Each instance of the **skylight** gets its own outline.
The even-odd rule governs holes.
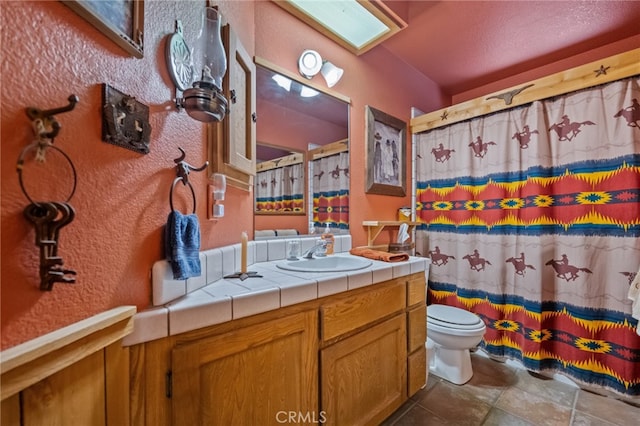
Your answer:
[[[406,24],[396,16],[379,1],[335,0],[278,0],[277,4],[311,26],[356,54],[360,54],[368,50],[406,26]]]
[[[390,28],[379,20],[362,6],[354,0],[331,1],[311,0],[288,0],[309,15],[315,18],[319,23],[335,33],[343,37],[348,42],[358,49],[362,48],[366,44],[390,30]]]

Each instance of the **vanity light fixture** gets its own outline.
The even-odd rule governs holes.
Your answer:
[[[321,73],[325,79],[329,88],[333,87],[341,78],[344,72],[344,70],[336,66],[328,61],[324,61],[323,65],[321,69]]]
[[[222,17],[215,7],[207,6],[204,10],[201,27],[195,45],[193,53],[182,36],[182,25],[180,21],[176,21],[176,31],[170,37],[167,43],[166,58],[170,74],[176,87],[176,105],[178,109],[184,108],[191,117],[202,122],[212,122],[221,121],[227,113],[228,102],[222,93],[222,81],[227,69],[227,61],[220,33]]]
[[[321,73],[327,82],[328,87],[332,87],[339,81],[345,71],[326,60],[323,60],[319,53],[313,50],[304,50],[298,60],[298,70],[303,77],[310,79],[319,73]]]
[[[304,50],[300,56],[298,62],[298,68],[301,75],[308,79],[312,78],[319,73],[322,67],[322,59],[320,55],[317,51],[311,50]]]

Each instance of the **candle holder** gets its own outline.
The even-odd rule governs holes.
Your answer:
[[[262,278],[262,275],[259,275],[257,272],[253,271],[249,271],[245,272],[237,272],[233,274],[225,276],[224,277],[225,279],[230,278],[238,278],[242,281],[246,280],[248,278]]]
[[[263,277],[256,272],[251,271],[247,271],[247,257],[248,237],[246,232],[241,232],[241,271],[230,275],[224,276],[224,278],[238,278],[243,281],[248,278],[254,277],[256,278]]]

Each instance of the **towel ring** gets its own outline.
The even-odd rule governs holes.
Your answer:
[[[74,164],[70,158],[63,150],[52,144],[43,144],[40,142],[34,142],[24,148],[21,152],[17,162],[17,166],[16,166],[19,179],[19,183],[22,191],[28,200],[33,204],[39,205],[28,194],[24,186],[22,172],[24,165],[24,156],[30,149],[45,147],[44,149],[52,149],[60,153],[68,162],[73,172],[73,186],[70,194],[65,202],[69,202],[74,195],[77,185],[77,173]]]
[[[170,192],[170,203],[171,211],[175,213],[175,210],[173,204],[173,192],[175,187],[177,183],[181,181],[190,188],[193,200],[193,214],[197,213],[196,212],[196,198],[194,189],[190,182],[185,183],[182,177],[178,177],[173,181]]]

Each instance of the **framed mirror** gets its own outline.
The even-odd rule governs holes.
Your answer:
[[[256,125],[256,167],[254,221],[256,231],[294,229],[300,234],[308,234],[312,221],[316,229],[323,228],[329,223],[330,228],[348,229],[348,220],[340,220],[330,215],[332,208],[326,200],[314,200],[314,193],[321,183],[330,179],[330,174],[312,177],[308,171],[313,168],[311,162],[323,148],[340,144],[346,148],[342,150],[348,152],[349,118],[349,99],[260,58],[256,57],[256,109],[258,119]],[[342,205],[338,210],[348,212],[344,204],[348,202],[348,182],[345,196],[342,200]],[[348,176],[348,170],[343,172],[343,187],[344,175]],[[322,205],[318,215],[318,202]]]

